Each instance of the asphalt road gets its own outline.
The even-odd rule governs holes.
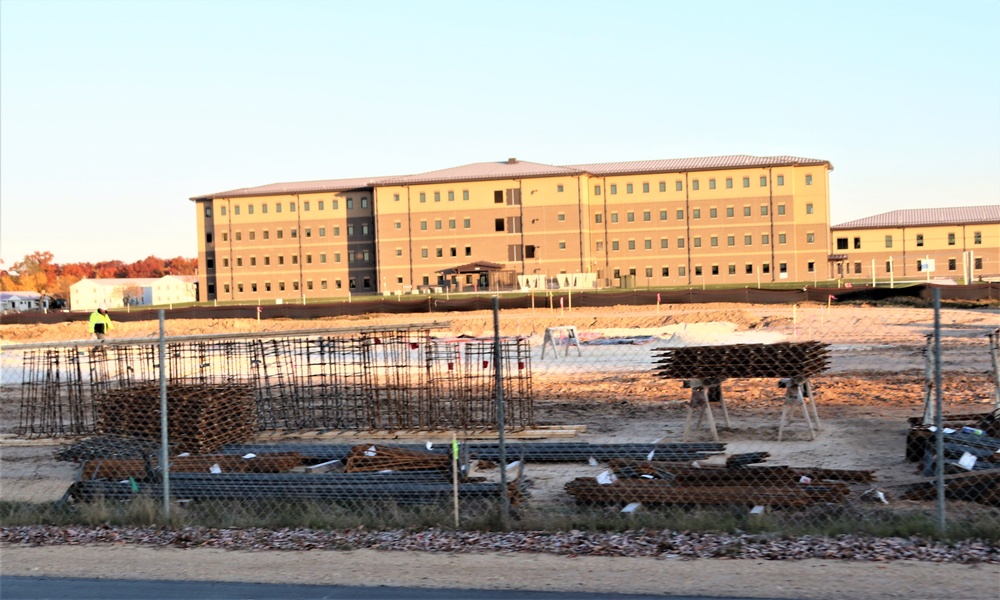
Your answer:
[[[498,600],[505,599],[530,600],[646,600],[654,598],[673,600],[752,600],[733,597],[654,596],[648,595],[563,592],[538,592],[519,590],[479,590],[473,589],[340,586],[188,581],[103,579],[3,576],[0,580],[0,599],[11,600],[72,599],[77,600],[158,600],[254,599],[267,600],[327,600]]]

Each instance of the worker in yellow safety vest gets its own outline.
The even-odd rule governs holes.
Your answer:
[[[112,322],[105,306],[102,305],[90,315],[88,331],[98,340],[104,340],[106,336],[110,331],[112,327]]]

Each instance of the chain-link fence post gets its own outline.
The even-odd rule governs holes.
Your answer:
[[[935,441],[937,517],[939,533],[943,535],[946,529],[945,510],[944,461],[944,443],[942,393],[940,310],[940,302],[941,298],[940,289],[935,288],[933,292],[934,316],[934,382],[935,404]]]
[[[494,349],[494,360],[496,396],[496,407],[500,469],[501,525],[504,531],[509,529],[508,519],[509,515],[510,503],[508,492],[506,472],[507,468],[505,440],[505,424],[503,378],[502,364],[503,360],[499,324],[499,296],[494,295],[493,300]]]
[[[165,327],[165,311],[161,309],[158,313],[159,323],[159,350],[160,416],[161,439],[160,456],[160,468],[162,476],[162,484],[164,519],[169,524],[170,516],[169,455],[169,440],[167,402],[167,385]]]

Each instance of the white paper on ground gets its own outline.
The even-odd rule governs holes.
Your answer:
[[[972,470],[977,461],[977,457],[965,451],[962,456],[959,460],[958,464],[968,470]]]
[[[505,470],[508,472],[512,471],[516,471],[519,467],[520,465],[520,461],[515,461],[507,465]]]
[[[799,483],[806,484],[811,483],[811,479],[807,476],[802,476],[799,481]]]
[[[429,441],[427,442],[426,443],[426,448],[427,450],[431,450],[433,446],[433,443]]]
[[[179,457],[186,457],[190,456],[190,453],[186,452],[176,455]]]
[[[600,474],[596,478],[598,483],[602,485],[607,485],[612,483],[618,479],[614,474],[609,471],[605,471]]]
[[[255,458],[258,456],[257,455],[253,453],[249,453],[247,454],[242,456],[243,459],[250,459]]]
[[[883,492],[881,491],[877,491],[876,494],[880,501],[884,504],[889,504]]]
[[[218,474],[222,473],[222,469],[218,463],[214,463],[210,468],[209,471],[214,474]]]
[[[951,434],[956,432],[957,430],[950,428],[943,428],[942,431],[946,434]]]
[[[750,512],[751,515],[759,515],[764,514],[765,510],[765,506],[761,505],[755,505]]]
[[[372,445],[369,449],[364,452],[364,456],[372,457],[376,456],[376,447]]]
[[[931,433],[936,432],[937,428],[934,426],[929,426],[928,429]]]
[[[640,476],[640,477],[644,479],[654,479],[654,476],[649,474],[644,474]]]
[[[655,449],[654,448],[647,456],[647,461],[652,461],[655,453]]]
[[[590,457],[588,460],[588,464],[591,466],[598,466],[598,462],[595,457]],[[1000,450],[997,451],[1000,452]]]
[[[627,505],[623,508],[621,512],[626,513],[633,513],[643,506],[640,502],[632,502]]]

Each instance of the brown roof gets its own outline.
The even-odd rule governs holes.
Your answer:
[[[1000,205],[984,205],[978,206],[938,208],[922,209],[906,209],[896,210],[831,226],[831,230],[858,229],[926,226],[956,224],[985,224],[1000,223]]]
[[[418,174],[362,178],[321,180],[301,182],[277,183],[262,186],[238,189],[192,197],[192,201],[214,199],[356,190],[380,186],[424,184],[428,183],[527,178],[588,173],[599,176],[748,167],[761,167],[795,165],[824,165],[833,168],[829,161],[788,156],[760,157],[744,155],[698,158],[654,160],[559,166],[509,159],[505,161],[476,163]]]
[[[787,166],[796,165],[827,165],[832,170],[832,164],[826,160],[787,156],[760,157],[745,155],[724,156],[693,158],[583,164],[570,166],[595,175],[614,175],[665,172],[676,172],[730,168]]]
[[[366,178],[334,179],[299,182],[277,183],[254,187],[242,188],[198,196],[189,198],[194,201],[221,198],[231,198],[309,193],[336,191],[346,191],[373,187],[374,181],[385,178],[370,177]]]

